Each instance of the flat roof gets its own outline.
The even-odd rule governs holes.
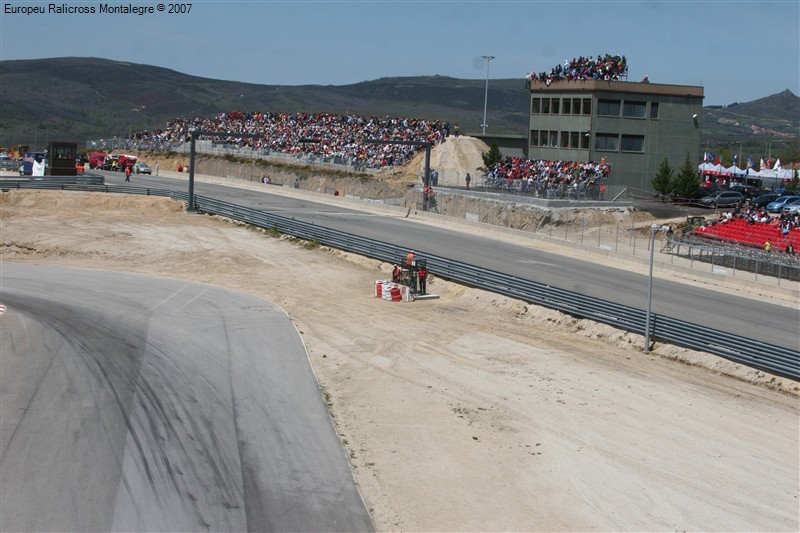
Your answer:
[[[535,80],[530,81],[530,92],[561,92],[568,91],[595,92],[599,91],[678,96],[704,98],[704,86],[695,86],[648,83],[612,80],[580,79],[576,80],[554,80],[549,84]]]

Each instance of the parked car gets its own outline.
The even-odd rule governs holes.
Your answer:
[[[728,187],[722,184],[716,183],[707,183],[709,184],[704,184],[700,186],[700,190],[705,191],[707,195],[724,190]]]
[[[757,197],[750,202],[750,206],[757,208],[763,208],[780,197],[778,193],[766,193]]]
[[[770,213],[780,213],[787,204],[791,204],[795,199],[800,199],[800,196],[782,196],[774,201],[769,203],[766,207],[766,211]]]
[[[688,202],[693,204],[698,202],[701,198],[714,194],[720,190],[715,188],[713,189],[705,187],[701,187],[686,195],[688,196],[681,196],[676,193],[671,193],[670,197],[672,201],[677,202]]]
[[[0,155],[0,169],[5,170],[14,170],[18,166],[13,158],[7,155]]]
[[[136,174],[145,174],[152,175],[151,170],[149,166],[145,163],[143,162],[137,162],[133,167],[133,172]]]
[[[745,200],[745,196],[741,193],[737,191],[732,191],[724,190],[713,193],[698,200],[698,204],[705,207],[717,208],[720,207],[730,207],[742,205]]]
[[[754,198],[761,194],[760,188],[750,186],[742,185],[731,185],[728,190],[740,192],[747,198],[750,199]]]
[[[799,200],[794,201],[789,204],[784,206],[783,213],[792,215],[796,214],[800,214],[800,198]]]

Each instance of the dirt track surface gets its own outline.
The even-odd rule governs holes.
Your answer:
[[[373,297],[374,280],[388,278],[391,265],[270,236],[214,218],[183,213],[183,206],[165,199],[72,193],[15,191],[1,196],[3,260],[131,272],[212,284],[266,298],[284,308],[299,328],[366,504],[379,531],[599,531],[622,530],[800,531],[798,512],[799,385],[702,354],[660,345],[649,355],[642,354],[641,337],[433,278],[428,289],[440,299],[397,304]]]

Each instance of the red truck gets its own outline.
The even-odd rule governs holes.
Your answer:
[[[89,169],[103,169],[107,155],[105,152],[91,152],[89,155]]]
[[[118,158],[118,169],[123,172],[124,172],[126,168],[130,168],[131,172],[133,172],[133,168],[137,161],[137,157],[132,155],[120,154]]]

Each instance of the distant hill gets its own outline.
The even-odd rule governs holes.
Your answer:
[[[734,103],[727,106],[716,106],[704,108],[704,116],[703,129],[704,136],[712,141],[738,140],[756,137],[784,139],[797,138],[800,127],[800,98],[787,89],[780,93],[750,102],[744,103]]]
[[[88,139],[128,136],[130,132],[161,127],[171,118],[210,115],[227,111],[316,112],[437,119],[459,125],[463,133],[479,132],[483,119],[485,80],[464,80],[441,76],[384,78],[344,86],[322,85],[285,86],[262,85],[195,77],[164,68],[93,58],[55,58],[38,60],[0,61],[0,144],[6,146],[22,143],[43,145],[46,140],[73,140],[80,143]],[[719,143],[750,141],[756,138],[780,139],[797,138],[800,127],[800,98],[787,91],[751,102],[704,108],[704,142]],[[526,135],[528,124],[528,97],[524,79],[489,80],[488,133]]]

